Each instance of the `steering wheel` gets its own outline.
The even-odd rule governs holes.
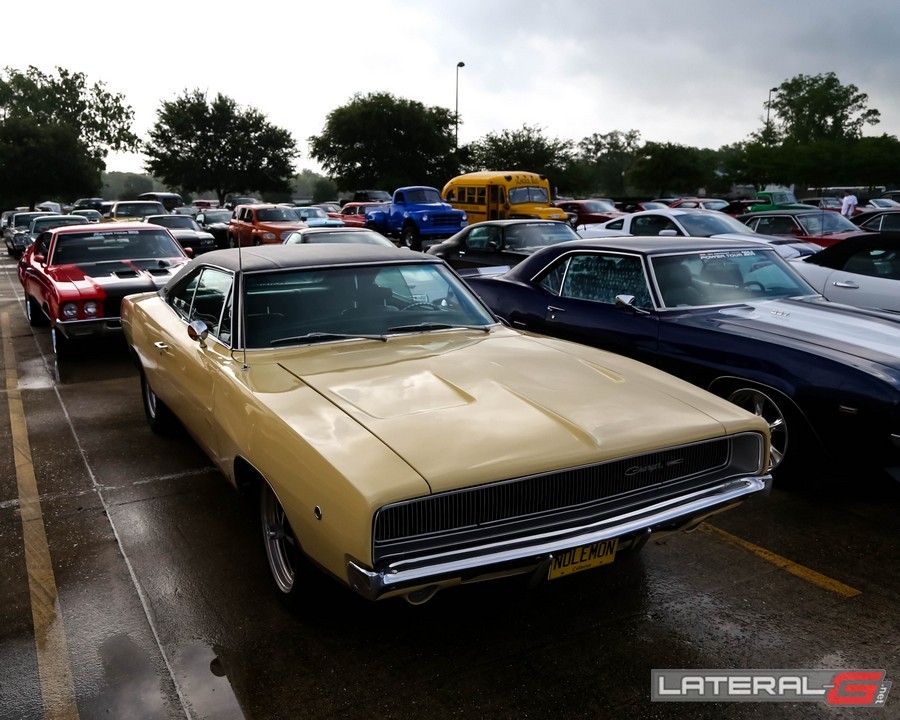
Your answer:
[[[766,288],[761,282],[755,280],[751,280],[743,283],[743,287],[747,289],[757,289],[761,292],[765,292]]]
[[[406,311],[417,308],[427,308],[432,310],[436,310],[438,308],[433,304],[426,301],[418,301],[410,304],[403,308],[402,311]]]

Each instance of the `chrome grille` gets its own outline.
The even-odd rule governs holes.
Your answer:
[[[576,524],[707,485],[722,477],[732,457],[732,438],[723,438],[592,465],[513,479],[425,497],[383,507],[375,515],[373,533],[375,562],[399,555],[407,555],[494,538],[512,536],[539,528],[545,529]]]
[[[431,216],[431,223],[433,227],[450,227],[459,228],[461,220],[460,216],[453,214],[435,214]]]

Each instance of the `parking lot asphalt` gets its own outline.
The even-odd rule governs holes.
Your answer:
[[[142,414],[138,377],[120,341],[99,342],[65,365],[55,362],[47,330],[27,325],[13,260],[0,259],[0,361],[5,377],[0,402],[0,720],[31,718],[627,718],[900,718],[897,690],[883,709],[825,707],[824,703],[651,703],[651,669],[884,669],[888,681],[900,675],[900,590],[897,485],[875,476],[797,477],[756,501],[708,520],[698,531],[650,541],[640,554],[592,571],[533,587],[515,579],[454,588],[417,607],[397,600],[370,603],[337,586],[327,588],[306,614],[291,614],[279,603],[270,582],[253,508],[229,486],[189,437],[162,438],[151,433]],[[464,441],[440,441],[433,451],[465,453]]]

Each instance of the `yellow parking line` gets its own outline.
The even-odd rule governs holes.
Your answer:
[[[12,344],[8,313],[3,313],[0,318],[3,346],[3,357],[6,370],[6,384],[27,572],[37,653],[37,658],[45,720],[70,720],[79,718],[77,707],[64,627],[31,455],[24,410],[18,385],[14,350]]]
[[[847,585],[765,549],[707,523],[703,523],[698,527],[702,532],[719,538],[729,543],[747,550],[761,558],[784,570],[813,584],[848,598],[860,595],[861,591]]]

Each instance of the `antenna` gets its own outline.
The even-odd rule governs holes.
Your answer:
[[[242,358],[242,370],[246,371],[250,368],[247,363],[247,338],[246,315],[246,305],[245,301],[246,289],[245,279],[243,274],[242,261],[242,243],[239,236],[237,246],[238,250],[239,270],[240,283],[238,300],[239,304],[241,332]]]

